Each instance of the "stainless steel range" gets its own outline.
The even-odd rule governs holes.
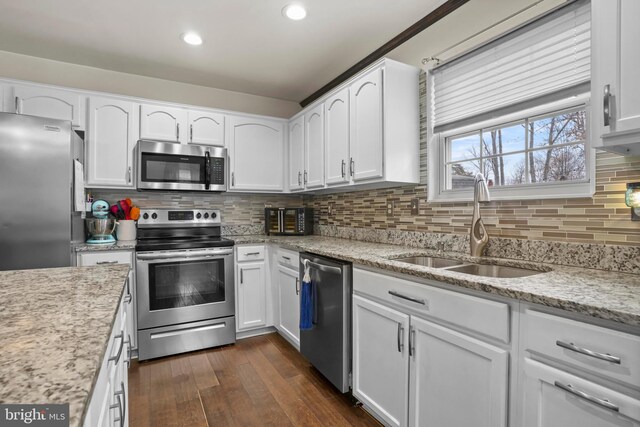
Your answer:
[[[216,346],[235,342],[235,321],[233,241],[221,237],[221,223],[219,210],[188,210],[142,209],[138,227],[138,239],[136,247],[136,286],[137,296],[139,359],[143,360]]]

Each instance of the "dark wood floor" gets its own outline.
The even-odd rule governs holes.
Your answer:
[[[342,395],[325,379],[287,342],[276,333],[237,341],[235,345],[185,354],[144,362],[133,362],[129,371],[130,427],[181,426],[198,427],[239,426],[380,426],[360,408],[354,407],[349,398]]]

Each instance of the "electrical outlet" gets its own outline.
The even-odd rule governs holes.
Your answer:
[[[386,208],[387,210],[387,216],[390,217],[394,216],[396,201],[392,200],[387,200]]]
[[[330,202],[327,209],[328,215],[332,215],[333,211],[333,206]]]
[[[419,213],[419,199],[417,198],[412,198],[410,204],[411,210],[411,214],[414,215],[418,215]]]

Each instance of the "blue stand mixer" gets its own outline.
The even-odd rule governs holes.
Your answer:
[[[116,241],[113,235],[116,224],[116,219],[108,218],[110,205],[109,203],[103,200],[95,200],[91,206],[93,218],[89,218],[85,219],[85,224],[87,232],[90,236],[86,242],[88,244],[102,245],[115,243]]]

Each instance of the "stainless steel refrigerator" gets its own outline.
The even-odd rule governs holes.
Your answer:
[[[72,265],[72,241],[83,239],[83,224],[79,212],[73,212],[73,159],[83,159],[82,139],[72,130],[71,122],[0,112],[0,270],[24,269],[67,266]]]

